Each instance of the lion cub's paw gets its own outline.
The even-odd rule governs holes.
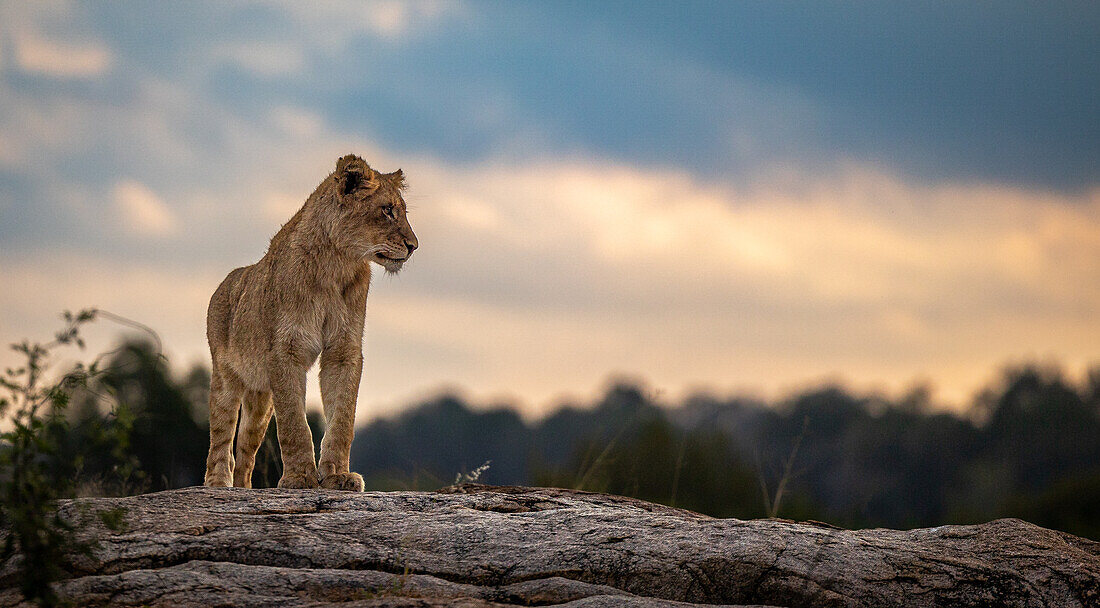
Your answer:
[[[288,475],[284,474],[280,479],[278,483],[278,488],[297,489],[309,489],[318,487],[318,483],[314,475]]]
[[[204,484],[207,487],[232,487],[232,477],[228,472],[223,469],[214,469],[216,470],[207,471],[205,475]]]
[[[320,484],[322,488],[361,492],[364,488],[364,484],[363,479],[360,474],[352,472],[346,473],[332,473],[321,479]]]

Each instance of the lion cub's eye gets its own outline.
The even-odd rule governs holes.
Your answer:
[[[391,219],[396,219],[395,209],[393,205],[387,205],[382,208],[385,215]]]

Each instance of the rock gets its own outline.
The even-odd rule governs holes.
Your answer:
[[[1100,606],[1100,544],[1010,518],[983,524],[900,531],[883,529],[848,531],[820,524],[773,520],[720,519],[622,497],[555,489],[465,485],[434,492],[385,492],[351,493],[321,490],[263,490],[191,488],[123,498],[78,499],[62,503],[62,512],[79,526],[81,537],[99,542],[91,556],[74,555],[63,567],[72,577],[57,584],[58,592],[78,606],[464,606],[528,605],[668,607],[705,604],[797,606]],[[0,567],[0,606],[19,605],[17,556]],[[121,511],[125,529],[111,532],[98,513]]]

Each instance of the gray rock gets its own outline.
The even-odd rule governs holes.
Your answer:
[[[350,493],[320,490],[263,490],[191,488],[123,498],[78,499],[61,504],[66,516],[79,523],[80,534],[99,543],[91,557],[75,555],[63,566],[72,577],[57,584],[58,592],[80,606],[474,606],[523,605],[668,607],[690,605],[855,606],[1100,606],[1100,544],[1010,518],[984,524],[903,531],[881,529],[849,531],[810,522],[720,519],[622,497],[546,488],[493,487],[467,484],[434,492]],[[17,556],[0,566],[0,606],[20,605]],[[112,533],[96,513],[122,508],[126,529]]]

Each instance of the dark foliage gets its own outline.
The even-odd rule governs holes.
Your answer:
[[[74,345],[84,348],[79,329],[99,315],[100,311],[89,309],[76,314],[64,313],[65,327],[46,343],[22,342],[11,347],[24,358],[20,366],[6,369],[0,379],[0,413],[11,428],[0,435],[0,526],[5,532],[0,558],[7,560],[19,554],[14,564],[24,598],[43,606],[61,605],[50,583],[63,575],[60,566],[67,555],[87,553],[93,545],[76,539],[75,524],[62,516],[57,509],[58,499],[72,496],[81,461],[80,455],[70,455],[63,447],[70,435],[69,426],[64,416],[74,392],[85,388],[104,374],[99,358],[89,364],[80,364],[52,384],[44,381],[50,355],[59,347]],[[89,447],[114,454],[122,443],[116,433],[104,432],[96,436],[97,443]],[[125,476],[128,459],[121,453],[115,470]],[[105,418],[116,418],[117,409],[112,409]],[[117,430],[126,426],[124,421],[112,427]]]
[[[491,460],[479,480],[491,484],[545,484],[625,494],[720,516],[814,519],[849,527],[880,526],[898,528],[972,522],[1010,515],[1093,538],[1100,536],[1100,370],[1081,386],[1068,381],[1058,370],[1037,366],[1010,368],[963,413],[947,413],[928,404],[928,391],[921,388],[896,400],[858,395],[836,386],[807,391],[775,404],[697,394],[672,408],[630,384],[614,384],[596,404],[564,407],[542,420],[527,424],[511,407],[473,408],[458,396],[444,395],[358,429],[351,463],[373,489],[436,489]],[[94,393],[78,394],[63,446],[77,470],[75,479],[104,494],[201,484],[207,440],[205,405],[208,377],[200,368],[175,378],[146,343],[128,343],[113,356],[110,372],[89,386],[113,392],[122,406],[106,417]],[[274,423],[259,454],[253,480],[255,487],[274,487],[281,473]],[[128,487],[97,487],[96,480],[112,476],[127,461],[135,472]],[[308,419],[318,445],[324,422],[316,411]],[[96,438],[125,429],[115,445]]]
[[[208,442],[207,406],[210,376],[204,367],[197,366],[178,379],[171,374],[163,357],[158,355],[154,345],[146,341],[128,341],[115,351],[105,372],[85,391],[78,393],[71,428],[61,443],[62,449],[81,465],[79,478],[85,493],[124,494],[199,485],[203,482]],[[275,427],[272,423],[259,452],[253,479],[254,487],[275,487],[281,474],[281,462]],[[98,448],[101,436],[117,424],[116,417],[103,417],[102,396],[110,393],[126,413],[126,425],[121,437],[124,454]],[[113,486],[104,480],[117,479],[116,469],[121,461],[130,461],[133,472],[124,486]],[[323,435],[323,418],[321,413],[310,411],[307,420],[315,439]]]
[[[592,407],[567,407],[529,426],[508,410],[476,411],[456,396],[444,396],[414,408],[394,419],[376,421],[357,432],[352,464],[374,488],[431,487],[450,482],[454,474],[490,459],[494,463],[482,478],[489,483],[546,484],[625,494],[721,516],[759,517],[780,486],[785,487],[776,513],[783,517],[821,520],[848,527],[882,526],[900,528],[972,522],[1012,516],[1093,538],[1100,536],[1100,372],[1095,370],[1083,387],[1071,384],[1057,369],[1025,366],[1005,370],[1000,381],[983,392],[968,411],[951,415],[930,406],[927,389],[919,389],[894,401],[877,396],[859,396],[835,386],[809,391],[773,405],[740,398],[725,400],[698,394],[676,408],[661,407],[636,386],[616,385]]]
[[[368,486],[378,489],[434,489],[452,482],[457,473],[471,471],[491,459],[493,465],[479,478],[483,483],[499,484],[512,483],[525,477],[529,431],[514,411],[503,409],[474,412],[463,402],[455,397],[445,396],[415,408],[391,420],[379,420],[370,426],[370,439],[352,444],[352,463],[370,462],[374,464],[362,472]]]
[[[201,484],[204,472],[194,464],[205,460],[207,435],[205,421],[196,420],[194,413],[195,405],[188,397],[203,395],[209,384],[208,376],[196,370],[179,383],[170,376],[165,360],[149,342],[127,342],[112,356],[106,373],[98,379],[93,389],[82,396],[81,416],[74,425],[70,445],[72,452],[79,452],[91,442],[104,423],[98,415],[99,407],[98,392],[109,392],[125,406],[131,420],[125,436],[127,455],[135,459],[142,489],[150,491]],[[115,458],[102,458],[85,466],[85,473],[92,478],[104,477],[115,463]]]

